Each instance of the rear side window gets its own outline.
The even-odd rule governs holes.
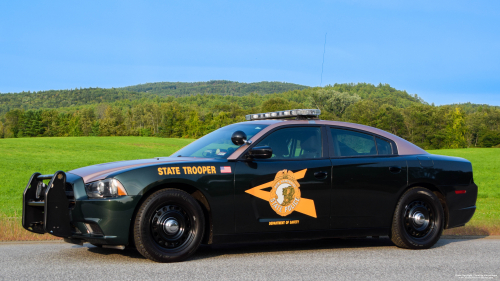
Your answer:
[[[388,155],[392,154],[392,148],[391,143],[387,141],[377,137],[376,140],[376,142],[379,156],[380,155]]]
[[[340,156],[344,157],[349,156],[361,156],[384,155],[393,155],[393,150],[392,143],[388,141],[370,134],[335,128],[331,128],[331,133],[334,151],[335,156]]]
[[[336,156],[358,156],[377,155],[377,150],[376,150],[374,137],[371,135],[347,130],[331,128],[331,133],[334,144],[334,151]]]

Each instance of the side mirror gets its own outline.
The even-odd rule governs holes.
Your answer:
[[[272,150],[272,148],[268,146],[258,146],[260,147],[255,147],[250,150],[248,154],[249,157],[252,158],[262,159],[271,158],[273,153]]]
[[[231,139],[232,143],[239,146],[245,144],[247,139],[247,138],[246,134],[242,131],[236,131],[232,134]]]

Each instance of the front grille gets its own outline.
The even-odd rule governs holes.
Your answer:
[[[65,188],[65,190],[66,196],[69,202],[69,206],[67,206],[71,209],[73,209],[75,205],[75,199],[74,194],[73,185],[69,183],[66,183]]]
[[[73,185],[69,183],[66,183],[65,189],[66,195],[66,196],[70,201],[74,201],[75,198],[74,197]]]
[[[82,232],[73,224],[69,225],[71,226],[72,232],[74,234],[82,234]]]

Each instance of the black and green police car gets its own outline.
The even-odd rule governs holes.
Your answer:
[[[424,249],[435,245],[444,229],[462,226],[470,220],[475,211],[477,188],[474,182],[471,163],[464,159],[433,155],[398,137],[382,130],[357,124],[318,120],[319,109],[298,109],[247,115],[249,121],[225,126],[195,141],[169,157],[106,163],[48,175],[33,174],[24,192],[23,203],[23,228],[36,233],[48,233],[63,238],[67,242],[79,244],[86,242],[99,246],[113,248],[135,247],[143,256],[158,262],[172,262],[184,260],[194,253],[201,243],[208,244],[253,241],[338,237],[389,236],[396,245],[403,248]]]

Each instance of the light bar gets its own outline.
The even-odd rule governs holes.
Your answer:
[[[292,110],[288,110],[271,112],[263,113],[252,114],[246,115],[245,119],[249,121],[253,120],[274,119],[288,118],[293,117],[297,117],[298,119],[303,118],[317,118],[321,114],[321,110],[317,109],[294,109]]]

